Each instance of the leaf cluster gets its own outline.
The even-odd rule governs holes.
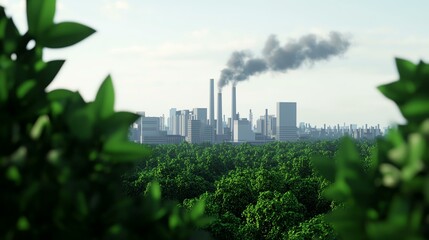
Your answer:
[[[428,93],[429,85],[429,65],[421,61],[417,64],[401,59],[396,59],[396,64],[399,74],[399,80],[379,87],[380,91],[388,98],[395,102],[407,123],[391,131],[386,138],[378,140],[376,149],[373,153],[366,172],[354,145],[350,139],[343,139],[340,151],[335,160],[320,158],[315,158],[313,162],[323,176],[332,183],[325,192],[326,197],[340,204],[327,218],[334,226],[336,230],[343,238],[352,239],[429,239],[429,193],[428,189],[429,179],[429,153],[428,149],[429,131],[429,97]]]
[[[79,93],[64,89],[49,91],[45,88],[52,82],[64,63],[64,60],[45,61],[43,55],[44,48],[60,48],[72,46],[94,33],[93,29],[79,23],[54,21],[56,0],[26,0],[28,31],[22,34],[10,17],[6,16],[4,8],[0,7],[0,185],[2,192],[0,196],[0,239],[187,239],[194,233],[200,222],[206,221],[203,216],[204,204],[200,203],[189,212],[179,208],[173,203],[166,203],[161,200],[160,187],[155,183],[148,186],[146,193],[133,198],[128,196],[123,190],[123,174],[135,166],[137,160],[146,158],[150,153],[148,148],[127,141],[129,126],[139,117],[134,113],[114,111],[114,90],[111,78],[107,77],[102,83],[94,100],[86,102]]]

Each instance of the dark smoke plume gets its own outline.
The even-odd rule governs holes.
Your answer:
[[[233,52],[227,63],[227,67],[222,70],[218,84],[219,90],[231,82],[234,85],[241,81],[247,80],[251,76],[260,74],[268,71],[281,72],[285,72],[291,69],[296,69],[306,63],[310,65],[317,61],[323,60],[327,60],[331,57],[340,55],[346,52],[350,45],[349,39],[340,33],[336,32],[331,32],[326,40],[313,34],[306,35],[302,37],[297,41],[291,41],[282,47],[275,34],[268,37],[262,52],[262,58],[254,58],[250,52],[246,51],[239,51]]]

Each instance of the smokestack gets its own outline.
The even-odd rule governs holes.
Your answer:
[[[233,137],[234,131],[234,120],[236,120],[236,86],[232,86],[232,104],[231,111],[232,109],[231,116],[231,134]]]
[[[265,109],[265,127],[264,125],[265,129],[265,136],[268,136],[268,109]]]
[[[218,104],[217,121],[217,135],[222,135],[223,133],[223,129],[222,112],[222,94],[220,91],[218,94]]]
[[[214,127],[214,79],[210,79],[210,107],[209,112],[210,110],[209,120],[209,124]]]

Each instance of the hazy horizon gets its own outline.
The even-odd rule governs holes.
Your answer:
[[[268,37],[272,34],[276,35],[282,46],[292,39],[297,40],[304,35],[313,34],[325,38],[334,30],[350,38],[350,45],[345,53],[311,64],[304,64],[296,69],[291,69],[284,73],[268,71],[237,84],[237,110],[242,117],[247,117],[251,108],[255,120],[268,109],[270,114],[275,114],[276,102],[290,101],[297,102],[297,122],[306,122],[314,125],[353,124],[385,125],[403,120],[394,104],[382,96],[376,89],[378,85],[396,80],[398,76],[394,63],[394,57],[406,58],[415,62],[421,59],[425,60],[429,54],[429,32],[425,23],[425,9],[429,8],[429,3],[415,0],[399,3],[388,1],[363,1],[347,2],[335,0],[323,1],[267,1],[263,2],[235,1],[219,1],[207,3],[195,1],[179,1],[150,2],[134,0],[96,0],[88,1],[58,0],[56,20],[71,20],[84,23],[96,29],[97,33],[79,45],[61,51],[49,50],[45,56],[47,59],[66,58],[66,65],[49,89],[68,88],[80,91],[87,100],[93,99],[102,80],[110,73],[113,78],[116,92],[117,110],[143,111],[150,116],[168,115],[169,108],[188,109],[200,107],[209,108],[209,79],[213,78],[217,82],[233,51],[251,51],[256,58],[262,56],[261,52]],[[6,6],[7,13],[14,18],[22,31],[26,30],[25,0],[0,0],[0,4]],[[223,112],[228,117],[231,111],[231,90],[230,85],[223,88]]]

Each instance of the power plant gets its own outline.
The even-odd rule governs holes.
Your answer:
[[[294,141],[298,139],[297,128],[297,111],[296,102],[281,102],[277,104],[277,116],[269,115],[266,108],[264,116],[256,120],[256,129],[253,125],[253,115],[250,109],[249,114],[249,119],[241,118],[237,111],[237,93],[236,85],[255,76],[268,72],[286,73],[287,71],[296,69],[309,64],[330,59],[336,56],[341,56],[347,51],[351,44],[348,36],[338,32],[332,32],[326,37],[310,34],[305,35],[298,39],[290,41],[282,45],[275,35],[268,36],[260,56],[256,56],[249,51],[243,50],[233,51],[225,66],[221,71],[217,83],[218,91],[216,120],[215,116],[215,94],[214,78],[210,79],[209,92],[209,115],[207,119],[207,108],[195,108],[191,110],[178,110],[174,108],[170,109],[170,115],[168,121],[168,127],[165,127],[163,117],[158,121],[152,121],[150,126],[148,119],[135,124],[140,129],[141,143],[143,139],[152,139],[152,141],[171,143],[185,140],[192,143],[215,142],[265,142],[274,140],[287,141]],[[222,89],[231,83],[231,115],[226,123],[222,107]],[[337,132],[341,129],[337,125]]]
[[[217,113],[215,118],[214,79],[210,79],[209,90],[209,109],[202,107],[189,110],[179,110],[175,108],[171,108],[169,112],[168,123],[166,127],[164,117],[149,117],[143,112],[139,112],[140,118],[136,121],[130,129],[129,139],[132,141],[145,144],[177,144],[186,141],[192,143],[220,143],[224,142],[239,143],[248,142],[254,144],[261,144],[273,141],[296,141],[300,139],[334,139],[346,135],[350,136],[356,139],[373,139],[378,136],[382,135],[380,126],[359,128],[356,125],[344,126],[337,125],[332,128],[328,126],[324,126],[320,128],[303,123],[297,128],[297,102],[278,102],[276,114],[269,114],[266,108],[265,113],[258,119],[253,127],[253,114],[251,108],[249,111],[249,119],[244,118],[240,118],[237,112],[237,90],[235,85],[232,85],[231,94],[231,116],[226,124],[223,113],[222,100],[222,92],[220,87],[217,97]]]

